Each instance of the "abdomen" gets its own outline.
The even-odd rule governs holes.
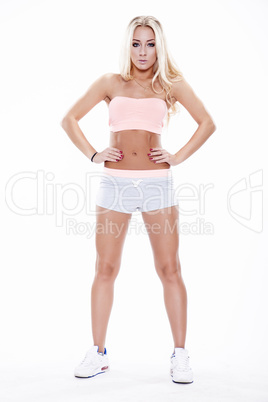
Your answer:
[[[155,163],[150,160],[147,154],[150,153],[150,148],[155,148],[162,147],[161,142],[161,135],[141,130],[125,130],[127,131],[111,132],[110,141],[110,147],[113,147],[123,151],[124,158],[118,162],[112,162],[108,161],[104,163],[104,166],[108,168],[118,169],[137,170],[167,169],[171,166],[167,163]]]

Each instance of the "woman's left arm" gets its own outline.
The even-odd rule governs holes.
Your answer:
[[[198,124],[199,126],[190,139],[179,151],[174,154],[172,154],[161,148],[155,148],[151,149],[151,155],[150,155],[152,162],[159,163],[167,162],[171,165],[177,165],[179,164],[188,158],[203,145],[208,138],[215,132],[216,128],[214,121],[205,108],[201,100],[196,95],[191,87],[183,77],[182,80],[173,84],[172,91],[172,95],[178,102],[182,104]]]

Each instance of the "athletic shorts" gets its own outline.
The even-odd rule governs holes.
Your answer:
[[[100,183],[96,198],[96,204],[101,207],[112,210],[124,213],[145,212],[157,210],[177,205],[176,201],[174,197],[173,180],[171,169],[137,170],[125,170],[108,168],[104,167],[103,174],[101,177]]]

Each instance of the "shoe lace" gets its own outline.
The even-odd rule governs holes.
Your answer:
[[[173,362],[177,369],[180,370],[187,371],[189,368],[189,360],[187,355],[181,354],[182,355],[172,357]]]
[[[84,358],[81,363],[81,365],[85,367],[92,366],[96,365],[99,360],[100,356],[97,354],[91,352],[93,351],[88,351],[90,352],[87,352]]]

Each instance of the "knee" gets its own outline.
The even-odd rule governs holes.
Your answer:
[[[102,280],[103,281],[114,281],[118,273],[118,264],[103,258],[97,258],[96,265],[96,271],[95,273],[97,278]]]
[[[173,283],[181,278],[181,269],[180,262],[178,258],[174,257],[175,258],[170,258],[165,260],[160,263],[158,263],[156,268],[159,276],[162,281],[167,282]]]

